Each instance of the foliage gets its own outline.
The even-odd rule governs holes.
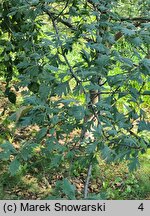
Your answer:
[[[1,142],[0,160],[9,160],[13,156],[9,168],[11,174],[15,175],[19,171],[21,164],[30,163],[34,166],[34,158],[39,157],[43,160],[48,161],[47,171],[60,173],[65,167],[66,173],[58,188],[64,192],[66,198],[75,200],[75,188],[71,183],[72,177],[86,171],[90,163],[96,166],[100,154],[106,162],[129,160],[129,169],[134,171],[139,165],[139,153],[145,153],[149,145],[149,136],[144,136],[144,132],[150,130],[150,124],[147,119],[145,110],[143,106],[145,99],[149,95],[150,55],[150,34],[149,13],[147,9],[149,2],[133,1],[130,6],[126,1],[70,0],[63,1],[59,0],[40,1],[14,0],[2,0],[0,4],[1,17],[0,26],[0,57],[2,73],[6,80],[5,95],[11,103],[17,104],[17,93],[23,86],[23,101],[21,107],[16,113],[16,118],[13,114],[10,119],[15,121],[15,128],[12,132],[14,137],[17,128],[22,128],[38,126],[36,133],[30,140],[25,140],[20,143],[20,147],[17,151],[9,140]],[[132,16],[134,10],[136,17]]]

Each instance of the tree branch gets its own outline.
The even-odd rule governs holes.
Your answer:
[[[77,84],[80,84],[81,83],[81,79],[80,81],[79,79],[75,74],[69,62],[63,49],[62,45],[60,45],[61,49],[62,55],[63,56],[65,61],[69,68],[69,70],[73,78],[76,80]],[[57,38],[59,42],[61,41],[59,36],[59,32],[54,19],[52,16],[51,18],[53,25],[54,28],[56,32]],[[50,16],[52,15],[50,14],[49,14]]]
[[[128,17],[123,17],[119,19],[122,21],[133,21],[146,22],[150,22],[150,18],[148,17],[132,17],[134,18]]]
[[[84,198],[86,199],[88,195],[88,191],[89,183],[91,175],[92,169],[92,163],[90,162],[89,166],[86,180],[84,188]]]
[[[60,14],[56,14],[53,12],[52,12],[45,8],[43,8],[43,10],[51,19],[56,20],[56,18],[58,22],[60,22],[72,30],[76,31],[77,30],[75,26],[74,26],[69,22],[68,21],[61,18],[60,19]]]
[[[70,0],[67,0],[66,4],[62,11],[59,13],[55,19],[56,20],[61,16],[59,15],[63,15],[62,14],[67,7],[69,3]]]

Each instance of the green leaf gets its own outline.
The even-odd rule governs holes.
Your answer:
[[[31,80],[32,78],[34,83],[34,79],[39,76],[40,69],[38,65],[34,65],[34,64],[30,66],[26,69],[26,72],[30,74]]]
[[[86,52],[83,48],[81,52],[80,52],[83,59],[89,64],[90,62],[90,55],[87,51]]]
[[[40,85],[39,89],[39,93],[41,98],[41,100],[47,100],[47,98],[50,92],[50,87],[45,84],[41,84],[43,85]]]
[[[147,122],[143,120],[144,121],[139,121],[138,128],[138,132],[144,131],[145,130],[150,131],[150,122]]]
[[[122,33],[126,36],[131,36],[135,35],[135,30],[132,29],[122,28]]]
[[[66,93],[68,93],[70,89],[69,84],[68,82],[62,82],[64,83],[60,83],[55,89],[55,91],[58,96],[62,96],[63,94],[66,95],[68,94]]]
[[[102,154],[103,159],[108,159],[110,157],[111,151],[109,147],[105,145],[101,152]]]
[[[11,12],[6,15],[9,17],[14,16],[17,12],[17,8],[13,8],[13,10],[11,10]]]
[[[9,170],[12,176],[14,176],[18,171],[20,166],[20,162],[16,159],[15,159],[10,163]]]
[[[150,95],[150,91],[149,90],[145,90],[142,94],[143,95]]]
[[[110,62],[110,57],[107,55],[101,55],[96,61],[96,62],[100,67],[104,67],[108,65]]]
[[[33,53],[33,55],[32,53],[30,57],[35,60],[38,60],[42,57],[37,53]]]
[[[21,150],[20,149],[22,159],[25,161],[29,160],[32,156],[33,155],[33,151],[37,146],[38,148],[39,144],[35,143],[26,142],[22,147]]]
[[[52,168],[60,166],[62,159],[62,155],[55,155],[52,159],[50,165],[51,169]]]
[[[124,147],[122,151],[118,151],[120,152],[116,155],[115,160],[117,161],[120,160],[118,161],[122,161],[129,156],[127,155],[130,155],[131,151],[130,149],[126,149]]]
[[[94,152],[98,144],[98,142],[94,142],[90,144],[88,144],[86,151],[89,155],[90,154]]]
[[[111,161],[112,155],[112,151],[106,144],[103,149],[101,151],[102,158],[108,162]]]
[[[31,64],[29,62],[24,60],[24,61],[19,63],[17,66],[17,67],[21,69],[25,69]]]
[[[82,106],[76,106],[76,105],[72,107],[69,109],[69,115],[73,116],[78,120],[82,120],[84,118],[85,114],[84,107]]]
[[[131,161],[128,165],[129,171],[132,172],[133,172],[135,169],[136,171],[139,166],[139,162],[138,158],[133,158],[129,160]]]
[[[110,136],[114,136],[117,135],[117,131],[113,129],[112,130],[108,130],[107,132]]]
[[[0,145],[1,152],[0,150],[0,159],[3,160],[9,160],[10,159],[10,155],[16,153],[16,150],[11,143],[7,142],[6,142]]]
[[[137,100],[139,97],[139,91],[135,88],[130,88],[130,92],[131,96]]]
[[[39,140],[44,139],[42,138],[46,135],[47,131],[47,127],[44,127],[38,132],[36,138],[37,136],[37,140]]]
[[[146,59],[146,58],[142,60],[140,65],[141,65],[142,72],[141,70],[141,72],[145,75],[150,75],[150,59]]]
[[[121,74],[118,74],[110,76],[107,77],[108,81],[108,83],[111,87],[115,85],[121,85],[125,80],[126,79],[125,75]]]
[[[131,59],[127,58],[121,58],[121,61],[125,63],[127,65],[131,67],[133,67],[133,63]]]
[[[36,6],[39,2],[39,0],[33,0],[31,1],[32,5]]]
[[[58,71],[58,67],[54,67],[53,65],[48,65],[47,63],[46,68],[46,69],[53,72],[57,72]]]
[[[141,38],[137,37],[136,37],[131,40],[134,45],[136,46],[140,46],[142,43],[143,42]]]
[[[76,190],[75,186],[71,184],[68,180],[69,179],[64,179],[63,182],[62,188],[64,193],[67,195],[68,199],[74,200],[75,198],[76,200],[75,195],[75,190]]]

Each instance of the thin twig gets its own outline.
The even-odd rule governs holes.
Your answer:
[[[84,188],[84,199],[87,199],[88,195],[88,191],[89,183],[92,171],[92,163],[90,162],[89,166],[86,180]]]
[[[123,17],[119,19],[122,21],[133,21],[146,22],[150,22],[150,18],[148,17],[132,17],[134,18],[129,17],[125,18],[126,17]]]
[[[79,85],[81,83],[81,79],[80,81],[79,78],[75,75],[73,70],[66,56],[62,47],[61,47],[63,58],[64,56],[65,61],[69,68],[70,72],[71,73],[73,78],[74,78]]]
[[[56,20],[57,17],[57,22],[60,22],[72,30],[77,31],[77,28],[71,24],[71,23],[66,20],[63,19],[59,16],[58,18],[58,14],[55,13],[48,10],[49,9],[43,8],[43,12],[45,12],[51,19]]]
[[[66,4],[62,11],[53,19],[56,20],[61,16],[59,15],[63,15],[62,14],[67,7],[69,3],[70,0],[67,0]]]
[[[62,45],[60,45],[62,54],[67,65],[68,65],[70,73],[71,73],[72,77],[76,80],[77,84],[80,84],[81,82],[81,81],[75,74],[69,62],[63,49]],[[49,13],[49,15],[52,21],[53,26],[55,30],[57,37],[59,43],[61,44],[61,42],[58,29],[54,19],[51,15],[51,13]]]

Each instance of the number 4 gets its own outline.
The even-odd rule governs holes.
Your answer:
[[[138,208],[139,210],[143,211],[144,209],[143,203],[141,203]]]

